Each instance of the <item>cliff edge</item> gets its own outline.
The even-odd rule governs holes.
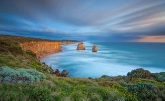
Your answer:
[[[60,41],[54,40],[40,39],[36,38],[26,37],[15,36],[7,35],[0,35],[0,39],[3,43],[3,41],[9,44],[11,43],[15,43],[19,45],[22,49],[22,50],[27,51],[29,50],[35,53],[37,57],[38,58],[39,58],[52,53],[61,52],[62,50],[62,45],[70,44],[74,44],[74,43],[79,41],[74,40],[58,40]],[[0,48],[1,50],[1,46]]]

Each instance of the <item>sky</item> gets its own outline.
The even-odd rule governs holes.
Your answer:
[[[65,39],[69,39],[91,41],[102,41],[138,42],[165,42],[165,0],[0,0],[0,34],[13,35],[25,36],[41,38],[57,40]]]

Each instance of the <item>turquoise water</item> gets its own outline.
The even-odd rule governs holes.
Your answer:
[[[165,44],[163,43],[116,43],[96,42],[91,43],[87,42],[84,42],[85,46],[86,46],[86,50],[82,50],[80,51],[76,50],[77,46],[77,44],[65,45],[63,47],[63,52],[49,55],[40,60],[44,62],[50,66],[52,66],[53,69],[57,69],[61,70],[65,69],[70,72],[69,73],[71,77],[93,77],[93,78],[102,76],[103,75],[108,75],[112,76],[121,75],[125,75],[130,71],[137,68],[142,68],[150,70],[152,72],[160,72],[165,71]],[[99,50],[97,53],[93,53],[92,50],[92,45],[97,44]]]

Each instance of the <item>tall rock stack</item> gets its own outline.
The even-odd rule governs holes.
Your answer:
[[[77,47],[77,50],[85,50],[85,46],[83,42],[80,42]]]
[[[93,45],[92,52],[97,52],[98,50],[98,49],[97,45]]]

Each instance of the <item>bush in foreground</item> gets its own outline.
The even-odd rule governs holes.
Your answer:
[[[158,73],[152,73],[153,77],[156,78],[157,81],[164,82],[165,80],[165,72],[162,72]]]
[[[133,93],[140,92],[147,89],[152,89],[153,87],[152,83],[150,82],[145,83],[139,82],[135,84],[128,85],[128,91],[133,92]]]
[[[127,75],[130,79],[137,78],[150,78],[151,77],[151,73],[147,70],[142,69],[144,68],[140,68],[138,69],[132,70],[132,71],[127,73]]]
[[[50,89],[42,87],[35,87],[32,92],[32,96],[31,94],[32,99],[34,99],[38,101],[49,101],[53,100],[50,95],[51,91]]]
[[[37,81],[41,81],[47,77],[42,73],[32,69],[26,69],[20,68],[22,69],[13,69],[6,66],[2,66],[4,67],[0,67],[0,82],[5,83],[15,83],[28,84],[33,83]]]

